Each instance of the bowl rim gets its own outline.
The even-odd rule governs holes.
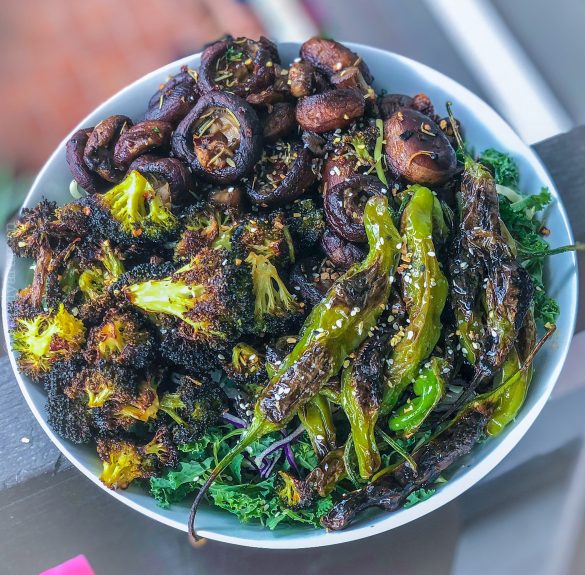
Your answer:
[[[570,303],[562,312],[569,315],[568,325],[571,335],[563,340],[557,351],[557,363],[549,377],[545,388],[535,403],[510,430],[503,441],[459,477],[452,479],[429,499],[404,511],[397,522],[391,514],[379,514],[348,530],[336,532],[324,532],[304,539],[305,530],[299,530],[299,535],[263,539],[220,533],[203,528],[198,532],[203,538],[242,546],[271,549],[294,549],[320,547],[354,541],[394,529],[428,514],[455,499],[475,485],[501,462],[519,442],[532,425],[547,401],[558,379],[566,359],[576,322],[578,298],[578,276],[576,255],[572,251],[571,256]],[[473,108],[484,124],[493,120],[517,141],[524,157],[528,160],[544,185],[548,186],[556,201],[556,207],[565,226],[570,242],[574,241],[571,225],[561,197],[548,171],[534,150],[520,138],[510,125],[488,104],[470,90],[438,70],[392,51],[352,42],[342,43],[357,52],[375,52],[380,57],[392,56],[401,64],[423,74],[434,84],[464,100],[468,108]],[[2,314],[4,338],[15,378],[30,409],[41,427],[64,456],[80,471],[96,485],[129,507],[154,520],[183,531],[187,531],[186,524],[153,511],[127,497],[121,492],[110,490],[100,482],[98,477],[81,463],[48,425],[44,417],[37,409],[27,388],[28,384],[19,372],[8,329],[8,304],[15,257],[7,247],[6,265],[2,285]],[[130,92],[140,84],[166,72],[170,73],[200,57],[200,51],[162,66],[144,75],[120,90],[91,111],[58,145],[38,173],[25,198],[21,207],[28,206],[56,157],[73,134],[90,123],[90,119],[109,106],[113,101]],[[299,48],[302,42],[281,42],[278,47]]]

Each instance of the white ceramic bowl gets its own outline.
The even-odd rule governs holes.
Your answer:
[[[555,337],[538,356],[534,379],[525,404],[518,418],[498,438],[480,445],[468,456],[449,482],[441,486],[433,497],[413,507],[390,514],[380,513],[367,515],[345,531],[329,533],[318,529],[298,527],[285,527],[272,532],[257,525],[241,524],[235,516],[216,508],[202,507],[198,515],[198,531],[203,537],[246,546],[269,548],[298,548],[324,546],[358,539],[396,528],[428,513],[449,502],[474,485],[506,456],[532,425],[550,395],[563,365],[574,328],[577,298],[576,258],[572,252],[554,256],[554,274],[547,274],[547,284],[552,295],[559,300],[562,310]],[[509,152],[517,159],[521,172],[521,190],[526,193],[536,193],[543,185],[549,188],[555,200],[547,214],[551,246],[573,243],[573,239],[567,216],[551,179],[535,154],[498,114],[470,91],[435,70],[401,56],[370,47],[348,44],[367,62],[376,80],[375,85],[388,91],[409,94],[426,92],[442,115],[446,101],[452,101],[455,114],[463,124],[467,141],[477,152],[491,146]],[[14,354],[9,353],[19,386],[37,420],[61,452],[82,472],[98,486],[125,504],[155,520],[185,531],[190,500],[161,510],[147,493],[138,488],[115,492],[106,489],[98,479],[101,465],[93,447],[74,445],[57,437],[47,425],[44,392],[17,372]],[[140,118],[150,97],[167,76],[178,72],[181,65],[199,66],[199,54],[172,63],[141,78],[101,105],[74,129],[90,126],[112,114],[125,114],[134,119]],[[34,206],[43,196],[63,204],[71,199],[68,191],[71,177],[65,161],[65,139],[39,173],[25,201],[24,206]],[[9,256],[2,301],[5,335],[8,342],[6,306],[17,290],[30,282],[30,262]],[[287,43],[279,47],[284,62],[292,61],[298,54],[299,44]]]

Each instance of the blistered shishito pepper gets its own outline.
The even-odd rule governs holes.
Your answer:
[[[319,394],[299,409],[298,415],[309,436],[314,450],[319,459],[323,458],[327,453],[336,447],[336,430],[332,418],[331,407],[327,398]]]
[[[346,477],[346,471],[344,457],[344,448],[342,447],[329,452],[313,470],[307,475],[306,482],[320,497],[326,497],[335,487],[340,481]]]
[[[398,256],[397,243],[398,233],[393,223],[386,197],[376,196],[368,200],[364,212],[364,221],[370,250],[363,261],[353,266],[333,284],[321,302],[315,306],[305,321],[298,341],[290,354],[286,357],[257,400],[252,421],[238,443],[215,467],[195,498],[189,519],[189,533],[192,538],[197,539],[194,528],[194,518],[200,501],[213,481],[242,450],[264,435],[282,428],[297,414],[300,408],[317,395],[329,379],[340,371],[344,361],[364,340],[375,326],[378,318],[386,306],[391,286],[390,277]]]
[[[492,413],[486,427],[486,433],[491,436],[497,436],[511,422],[515,419],[525,400],[533,376],[532,359],[535,354],[536,327],[534,321],[533,313],[529,312],[519,336],[517,344],[512,350],[504,363],[499,379],[501,383],[494,389],[478,397],[474,402],[479,403],[488,403],[492,405]],[[537,349],[542,346],[542,340]],[[552,329],[547,333],[552,333]]]
[[[439,339],[442,327],[441,316],[446,301],[448,289],[447,281],[437,259],[433,242],[433,218],[434,196],[428,188],[416,185],[409,188],[412,196],[403,213],[401,227],[408,254],[410,255],[410,267],[402,274],[403,293],[410,322],[400,340],[395,344],[384,377],[384,393],[381,410],[385,414],[391,411],[408,385],[414,378],[418,372],[421,362],[429,356]]]
[[[350,422],[352,438],[361,477],[367,479],[379,468],[381,460],[375,437],[375,429],[379,414],[381,395],[381,381],[383,369],[383,363],[387,350],[387,343],[389,339],[389,333],[377,332],[374,336],[365,341],[360,347],[354,360],[342,372],[340,397],[342,406]]]
[[[412,435],[422,424],[444,395],[445,385],[443,370],[446,363],[440,358],[434,357],[422,367],[412,387],[416,397],[410,401],[402,405],[389,420],[389,426],[391,430],[401,432],[406,436]]]
[[[455,243],[456,249],[450,268],[453,306],[458,325],[457,329],[462,347],[467,353],[468,358],[475,366],[475,376],[459,399],[442,417],[447,417],[467,401],[476,388],[498,372],[512,349],[532,303],[533,285],[529,274],[516,259],[512,246],[508,245],[501,228],[498,197],[494,179],[489,171],[465,152],[464,145],[456,125],[452,120],[456,139],[465,156],[460,195],[460,224]],[[478,309],[480,301],[483,305],[485,319]],[[452,113],[448,104],[450,118]]]
[[[489,407],[477,406],[470,410],[414,454],[417,466],[414,470],[406,461],[391,472],[380,476],[365,486],[344,496],[321,520],[322,525],[329,530],[339,530],[346,527],[355,520],[358,514],[369,508],[376,507],[389,511],[395,511],[405,503],[409,495],[420,488],[434,483],[447,468],[469,452],[481,437],[489,414]]]

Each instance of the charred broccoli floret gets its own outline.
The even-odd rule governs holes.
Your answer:
[[[168,427],[164,426],[160,426],[152,440],[141,448],[144,454],[155,460],[154,462],[157,467],[175,467],[178,462],[178,452]]]
[[[131,393],[126,392],[119,386],[114,389],[113,393],[104,400],[104,396],[109,393],[108,387],[97,388],[91,400],[94,405],[99,401],[104,401],[102,407],[96,407],[93,411],[93,420],[97,428],[102,432],[108,432],[121,429],[128,430],[139,422],[146,423],[154,420],[157,416],[159,408],[159,400],[157,392],[157,381],[154,375],[148,374]]]
[[[75,310],[80,318],[93,324],[99,322],[103,314],[111,303],[110,287],[124,271],[123,255],[108,239],[97,244],[90,240],[86,240],[74,245],[65,253],[54,258],[52,266],[47,278],[45,294],[44,298],[48,306],[63,302],[68,309]]]
[[[97,451],[99,456],[103,462],[103,468],[100,479],[109,489],[125,489],[136,479],[146,479],[150,477],[154,474],[155,470],[152,460],[144,455],[137,444],[127,440],[115,439],[106,438],[108,439],[98,439],[97,444]]]
[[[277,490],[278,495],[285,506],[294,510],[304,508],[309,506],[314,502],[315,494],[309,485],[305,482],[284,471],[279,471],[281,481],[281,485]]]
[[[74,443],[88,443],[93,437],[93,431],[91,415],[82,403],[70,398],[63,393],[60,383],[63,377],[71,376],[75,374],[77,368],[76,363],[62,362],[56,365],[50,375],[44,382],[47,393],[46,407],[48,423],[60,436]],[[52,377],[59,372],[60,377]]]
[[[237,223],[232,210],[221,208],[212,204],[197,204],[188,208],[180,219],[182,231],[180,238],[175,248],[175,258],[179,260],[189,259],[194,256],[204,247],[211,247],[217,249],[231,250],[231,237]]]
[[[276,268],[271,262],[268,256],[251,252],[245,260],[251,267],[251,271],[254,293],[254,312],[255,326],[258,333],[269,332],[275,335],[280,335],[294,329],[300,322],[304,314],[301,306],[287,289]]]
[[[266,257],[272,263],[278,266],[285,266],[295,258],[293,242],[282,212],[277,212],[267,216],[249,217],[237,226],[232,235],[232,244],[234,252],[239,259],[244,260],[252,253]]]
[[[89,332],[87,344],[84,354],[89,363],[95,363],[102,360],[121,365],[141,369],[149,366],[154,358],[156,345],[153,332],[139,316],[129,311],[120,311],[116,309],[110,309],[100,325],[93,327]]]
[[[193,340],[179,334],[173,327],[167,328],[163,327],[160,332],[159,339],[159,350],[162,357],[173,365],[187,370],[199,376],[203,377],[215,370],[220,369],[225,360],[229,355],[229,342],[218,339],[202,341]]]
[[[11,230],[7,233],[7,242],[9,246],[15,254],[20,257],[37,258],[41,248],[49,245],[54,234],[53,221],[55,217],[56,203],[44,199],[33,208],[24,208],[21,215]]]
[[[185,374],[173,374],[173,378],[177,386],[175,392],[167,392],[161,396],[159,407],[160,411],[164,412],[169,419],[170,426],[175,444],[181,444],[193,441],[202,435],[208,427],[216,423],[224,410],[224,395],[220,387],[210,380],[204,381]]]
[[[11,331],[13,342],[13,349],[19,353],[18,364],[21,370],[30,377],[37,378],[47,373],[56,362],[70,359],[79,352],[85,340],[85,328],[83,322],[78,319],[66,310],[62,303],[56,312],[41,313],[29,319],[17,319],[15,327]]]
[[[121,244],[145,243],[155,243],[160,244],[170,240],[175,236],[178,230],[178,220],[171,210],[170,197],[165,202],[143,175],[133,169],[124,180],[104,194],[95,194],[84,199],[85,204],[90,210],[90,219],[95,228],[102,236],[111,238]]]
[[[89,409],[101,408],[108,403],[122,405],[131,401],[137,393],[138,379],[137,373],[130,369],[117,365],[113,365],[104,361],[100,361],[94,365],[89,366],[85,365],[79,366],[77,372],[72,374],[70,378],[65,378],[62,372],[57,374],[55,378],[60,378],[60,384],[64,392],[69,398],[74,399]]]
[[[100,299],[107,291],[108,287],[114,283],[125,271],[123,263],[119,254],[113,247],[109,240],[105,240],[100,244],[99,249],[95,252],[92,265],[80,273],[78,280],[79,288],[87,302],[94,302]],[[72,279],[65,276],[65,281],[72,281]]]
[[[298,252],[302,253],[315,248],[318,244],[322,234],[326,226],[324,216],[324,212],[322,208],[318,207],[314,199],[310,198],[295,200],[287,210],[286,223]]]
[[[225,251],[205,247],[188,263],[166,277],[129,284],[122,288],[123,293],[132,304],[150,314],[160,314],[176,318],[180,335],[192,340],[213,345],[215,341],[226,341],[235,339],[242,333],[248,320],[251,301],[251,283],[247,269],[230,262]]]
[[[265,367],[265,356],[253,347],[243,342],[240,342],[232,348],[231,362],[224,366],[224,370],[229,378],[239,387],[243,389],[252,396],[256,396],[260,388],[264,386],[268,379],[268,377]]]
[[[103,469],[99,479],[110,489],[126,489],[135,479],[146,479],[152,476],[162,468],[175,466],[178,460],[177,451],[166,428],[161,427],[150,442],[145,445],[139,445],[133,441],[114,438],[100,438],[97,442],[97,451],[103,462]]]

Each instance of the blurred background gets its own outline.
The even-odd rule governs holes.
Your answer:
[[[124,0],[95,0],[80,2],[65,0],[22,0],[18,2],[3,0],[0,21],[0,76],[6,80],[0,84],[0,119],[3,136],[0,140],[0,189],[2,220],[18,205],[29,178],[38,170],[58,143],[99,103],[147,72],[173,60],[200,50],[205,44],[224,34],[257,36],[262,33],[281,41],[303,39],[317,33],[389,49],[426,63],[458,80],[487,100],[508,119],[529,144],[585,122],[585,74],[575,72],[582,69],[584,52],[581,36],[585,19],[584,0],[514,0],[467,0],[456,2],[449,0],[370,0],[366,3],[331,0]]]
[[[2,0],[0,22],[0,76],[6,80],[0,84],[0,127],[0,222],[4,222],[19,205],[31,178],[59,142],[99,103],[147,72],[180,57],[199,51],[205,44],[224,34],[257,36],[262,33],[281,41],[303,39],[317,33],[389,49],[420,61],[446,73],[482,96],[507,118],[527,142],[533,143],[585,122],[585,74],[580,73],[585,58],[582,37],[585,15],[584,0],[516,0],[512,2],[505,0],[369,0],[365,3],[331,0],[108,0],[73,2],[69,0]]]
[[[255,37],[264,34],[278,41],[302,40],[316,33],[388,49],[430,65],[470,88],[497,109],[530,145],[585,123],[585,39],[585,0],[365,0],[358,2],[331,0],[0,0],[0,133],[0,229],[20,205],[33,176],[61,140],[99,103],[142,75],[177,58],[199,51],[205,44],[227,33]],[[333,549],[300,554],[264,552],[234,548],[212,543],[197,551],[187,547],[183,534],[150,522],[101,493],[94,494],[101,503],[91,515],[72,522],[78,511],[72,502],[84,498],[64,472],[57,492],[41,480],[17,496],[30,502],[18,510],[0,491],[0,514],[10,514],[10,533],[31,521],[25,510],[41,504],[52,523],[44,527],[39,553],[26,553],[27,535],[12,536],[14,545],[0,552],[0,575],[38,572],[40,556],[46,566],[84,551],[101,575],[166,573],[170,574],[253,572],[261,558],[265,570],[293,573],[356,573],[356,565],[374,575],[387,572],[392,564],[396,573],[498,574],[585,573],[585,536],[582,531],[583,499],[581,478],[585,475],[585,457],[582,446],[582,414],[585,407],[584,377],[579,361],[570,362],[555,393],[557,404],[546,411],[511,457],[478,488],[429,517],[388,535]],[[145,540],[159,542],[144,553]],[[391,77],[384,82],[391,90]]]

